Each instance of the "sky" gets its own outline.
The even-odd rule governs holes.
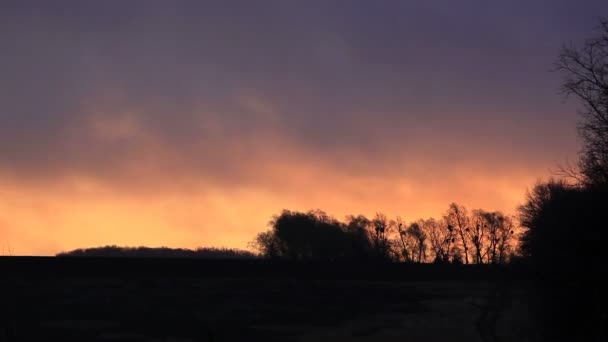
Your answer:
[[[406,221],[443,215],[450,203],[514,214],[535,182],[551,176],[559,163],[576,160],[579,143],[576,133],[577,103],[558,92],[562,76],[551,69],[563,44],[580,44],[591,35],[601,15],[608,16],[608,1],[525,0],[297,1],[283,0],[147,1],[52,1],[4,0],[0,6],[0,255],[48,255],[76,248],[109,245],[186,247],[211,246],[245,248],[257,233],[267,229],[270,218],[282,210],[322,209],[342,220],[347,214],[402,216]]]

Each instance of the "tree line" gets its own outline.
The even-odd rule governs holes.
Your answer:
[[[158,247],[124,247],[112,245],[100,247],[77,249],[70,251],[58,253],[56,257],[118,257],[122,258],[126,257],[143,258],[189,258],[212,259],[252,259],[257,257],[254,253],[245,250],[222,248],[208,247],[193,249]]]
[[[341,261],[353,261],[357,260],[417,263],[494,264],[505,264],[512,258],[516,251],[515,219],[498,211],[488,211],[481,209],[476,209],[469,212],[464,206],[452,203],[441,218],[420,219],[407,223],[400,216],[390,220],[383,213],[377,213],[372,219],[362,215],[348,215],[345,221],[340,221],[320,210],[313,210],[306,212],[284,210],[270,220],[270,229],[257,235],[251,245],[262,257],[304,261],[312,260]]]

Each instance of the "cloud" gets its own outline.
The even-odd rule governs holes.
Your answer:
[[[379,210],[410,215],[439,215],[451,200],[512,211],[527,186],[559,161],[576,154],[574,103],[563,104],[556,94],[560,76],[547,71],[563,40],[582,40],[591,29],[588,21],[607,6],[596,0],[581,8],[565,1],[513,2],[496,7],[472,0],[455,5],[442,2],[372,3],[363,1],[286,3],[282,1],[165,2],[161,1],[83,4],[78,1],[55,2],[4,2],[0,11],[0,151],[0,181],[8,190],[0,200],[14,204],[15,214],[1,217],[11,236],[25,238],[35,251],[120,239],[119,232],[131,226],[121,241],[135,243],[145,227],[157,227],[156,242],[170,235],[176,245],[198,240],[243,246],[244,236],[262,228],[267,218],[284,207],[306,209],[317,206],[340,215],[358,211],[369,213]],[[162,208],[165,198],[174,198],[163,215],[142,208]],[[58,239],[35,238],[52,229],[59,229]],[[58,214],[57,218],[48,218],[38,205]],[[229,232],[215,234],[213,228],[222,226]]]

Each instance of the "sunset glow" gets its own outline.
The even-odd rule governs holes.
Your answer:
[[[524,1],[473,7],[465,4],[451,12],[422,0],[415,8],[405,2],[381,2],[386,6],[368,4],[365,10],[324,3],[246,2],[237,7],[156,1],[127,5],[116,2],[89,2],[85,5],[75,1],[68,5],[0,5],[0,61],[0,236],[1,254],[50,255],[70,249],[106,245],[187,247],[212,246],[244,248],[280,210],[321,209],[340,219],[349,214],[401,216],[407,221],[443,215],[451,202],[513,214],[534,182],[552,175],[558,164],[577,158],[576,107],[558,94],[559,76],[549,71],[555,56],[564,41],[579,40],[588,33],[588,20],[605,2],[592,0],[587,7],[528,5]]]

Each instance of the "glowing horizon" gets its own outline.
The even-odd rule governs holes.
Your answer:
[[[486,178],[460,175],[443,182],[456,184],[444,192],[440,180],[427,180],[429,187],[423,183],[412,184],[394,179],[352,178],[312,170],[299,173],[288,173],[296,180],[291,185],[279,179],[281,190],[268,186],[244,185],[229,189],[190,184],[177,185],[157,192],[146,188],[126,191],[90,180],[73,178],[58,184],[33,188],[22,185],[14,186],[2,184],[0,211],[12,213],[3,217],[1,226],[4,239],[3,255],[10,244],[13,255],[49,255],[68,250],[106,245],[139,246],[160,246],[190,248],[214,246],[246,249],[248,244],[258,232],[266,230],[268,221],[283,209],[298,210],[321,209],[341,220],[348,214],[363,214],[371,217],[377,212],[383,212],[393,218],[399,214],[409,222],[422,218],[441,216],[453,200],[471,209],[478,208],[514,213],[514,209],[523,199],[525,188],[534,184],[536,176],[528,177],[522,174]]]
[[[576,103],[565,102],[558,92],[559,75],[548,72],[563,42],[583,40],[593,28],[588,25],[608,5],[595,0],[583,7],[563,0],[546,4],[521,1],[490,5],[417,2],[376,4],[354,1],[345,6],[320,1],[286,5],[281,0],[258,4],[237,0],[237,5],[190,2],[135,1],[129,4],[72,2],[0,5],[1,86],[0,99],[0,242],[2,254],[31,255],[48,255],[67,250],[105,245],[244,248],[283,209],[298,210],[321,209],[341,220],[349,214],[401,216],[407,221],[442,216],[450,203],[513,214],[537,179],[547,178],[559,163],[577,158]]]

